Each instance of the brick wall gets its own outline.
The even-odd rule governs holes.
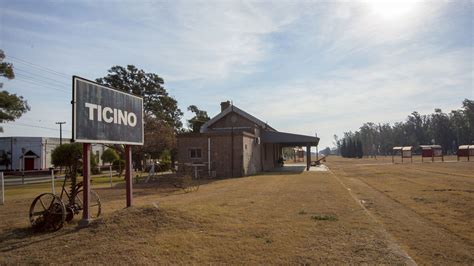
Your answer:
[[[244,155],[243,152],[244,146],[243,142],[244,134],[241,132],[235,132],[233,135],[230,131],[217,134],[210,133],[206,134],[182,134],[178,136],[178,163],[202,163],[206,164],[202,171],[204,176],[207,176],[208,154],[208,138],[210,138],[210,156],[211,171],[216,171],[216,177],[222,178],[227,177],[240,177],[245,175],[243,160]],[[190,149],[201,149],[201,158],[197,159],[190,158]]]

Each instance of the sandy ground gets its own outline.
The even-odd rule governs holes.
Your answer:
[[[355,263],[412,264],[413,260],[421,264],[474,264],[473,219],[474,163],[387,164],[387,158],[352,160],[334,157],[327,160],[328,171],[292,172],[271,173],[243,178],[212,181],[200,186],[198,191],[190,193],[158,183],[134,186],[135,207],[124,209],[125,201],[123,183],[111,189],[102,184],[95,185],[102,199],[104,216],[83,230],[77,227],[77,219],[56,233],[36,234],[30,231],[27,220],[28,208],[34,196],[48,189],[43,186],[8,191],[9,200],[5,206],[0,206],[0,263],[157,263],[229,263],[233,264],[252,263]]]

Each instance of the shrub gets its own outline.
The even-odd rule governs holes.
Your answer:
[[[119,156],[115,150],[110,148],[107,148],[103,153],[101,156],[102,161],[106,163],[112,163],[116,160],[120,159]]]
[[[165,172],[163,171],[169,171],[171,168],[171,153],[169,150],[165,149],[160,156],[159,160],[160,164],[159,171]]]
[[[113,161],[113,169],[115,169],[119,174],[119,176],[121,176],[123,172],[125,164],[125,160],[120,159],[116,159],[118,160]]]

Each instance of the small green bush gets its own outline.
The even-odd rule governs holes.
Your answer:
[[[336,216],[332,215],[315,215],[310,217],[312,218],[311,219],[315,220],[324,221],[336,221],[339,219]]]
[[[121,176],[124,170],[125,164],[125,160],[119,159],[112,162],[114,163],[112,165],[114,170],[116,170],[119,174],[119,176]]]
[[[165,171],[169,171],[171,168],[171,153],[169,150],[165,149],[160,156],[159,161],[160,164],[159,171],[163,172]]]

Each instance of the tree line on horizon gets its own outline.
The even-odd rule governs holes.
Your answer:
[[[363,149],[361,140],[356,138],[348,138],[347,140],[343,139],[341,144],[340,151],[341,156],[347,158],[362,158],[363,156]]]
[[[444,154],[456,154],[459,145],[474,144],[474,101],[466,98],[462,103],[462,108],[445,113],[437,107],[432,114],[422,115],[416,111],[412,112],[403,122],[397,122],[392,125],[388,123],[377,123],[369,122],[365,123],[356,131],[344,132],[344,136],[340,139],[337,135],[334,135],[334,142],[338,154],[344,157],[360,158],[364,155],[367,156],[388,155],[392,154],[393,147],[398,146],[413,146],[415,151],[419,149],[420,145],[430,145],[434,144],[441,145]],[[358,150],[357,143],[360,143],[361,150]]]

